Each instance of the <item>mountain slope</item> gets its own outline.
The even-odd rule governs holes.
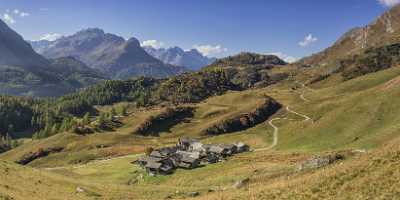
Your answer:
[[[139,41],[134,38],[127,40],[121,37],[112,34],[106,33],[103,30],[95,28],[83,30],[73,35],[61,38],[51,42],[45,41],[37,42],[33,42],[33,46],[38,48],[36,50],[47,58],[55,58],[71,56],[82,61],[90,67],[111,75],[112,78],[119,79],[124,79],[141,76],[166,77],[178,74],[187,71],[184,67],[175,66],[162,63],[162,62],[151,56],[141,47]]]
[[[48,61],[38,54],[34,52],[29,44],[23,40],[23,38],[14,31],[7,26],[4,22],[0,20],[0,65],[4,65],[27,66],[35,66],[39,67],[48,65]]]
[[[105,77],[89,68],[83,67],[80,63],[74,62],[69,62],[58,60],[49,61],[35,52],[29,44],[17,33],[8,27],[4,22],[0,20],[0,94],[15,95],[44,96],[58,96],[75,91],[77,89],[96,83],[105,79]],[[87,70],[78,70],[78,68],[82,69],[84,68]],[[70,74],[66,74],[68,70]]]
[[[58,94],[64,93],[73,90],[69,86],[63,87],[61,83],[62,79],[58,74],[54,73],[50,66],[50,62],[35,52],[27,42],[25,42],[21,36],[7,26],[4,22],[0,20],[0,93],[15,95],[29,94],[42,96],[54,92]]]
[[[82,62],[72,57],[63,57],[59,58],[50,60],[51,67],[59,73],[64,79],[67,82],[75,88],[82,88],[99,83],[108,79],[106,75],[97,70],[90,68]]]
[[[243,52],[236,55],[220,59],[217,60],[208,66],[205,67],[208,68],[218,67],[227,68],[244,68],[248,67],[255,68],[257,67],[272,68],[273,66],[284,65],[288,64],[277,56],[273,55],[266,55],[254,53],[247,52]]]
[[[367,26],[363,27],[358,27],[351,30],[346,33],[330,47],[323,51],[309,57],[303,58],[300,62],[307,65],[324,65],[328,64],[334,60],[340,58],[344,58],[351,55],[357,54],[369,48],[374,47],[379,47],[384,45],[388,45],[396,42],[400,42],[400,4],[392,8],[379,17]]]
[[[184,50],[178,47],[173,47],[165,49],[165,48],[156,49],[149,46],[144,47],[145,51],[154,57],[166,63],[179,66],[183,66],[187,67],[192,70],[199,70],[200,68],[210,64],[214,61],[215,61],[215,58],[211,58],[204,56],[199,52],[195,49],[192,49],[188,51],[184,51]]]

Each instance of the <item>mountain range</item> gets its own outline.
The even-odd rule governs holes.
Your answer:
[[[81,61],[90,67],[109,75],[110,79],[125,79],[142,76],[147,76],[163,78],[178,74],[188,70],[184,67],[166,64],[150,55],[140,46],[140,42],[135,38],[131,38],[127,40],[114,34],[106,33],[102,30],[97,28],[90,28],[78,32],[69,36],[62,37],[54,41],[34,41],[30,43],[36,51],[45,57],[51,59],[70,56],[75,58]]]
[[[199,70],[161,79],[145,77],[125,80],[108,80],[59,98],[35,99],[22,97],[0,96],[0,172],[0,199],[120,199],[250,199],[398,199],[400,182],[400,100],[400,6],[395,6],[367,26],[350,30],[325,50],[290,64],[276,56],[245,52],[216,60]],[[97,29],[88,29],[53,42],[41,41],[33,43],[36,50],[48,58],[39,55],[16,33],[0,22],[0,86],[11,84],[14,88],[32,86],[46,90],[75,90],[97,82],[106,75],[116,79],[125,70],[137,70],[137,63],[145,63],[152,69],[158,69],[151,64],[167,62],[183,63],[185,51],[179,48],[157,49],[141,47],[135,39],[125,40]],[[245,145],[248,152],[236,155],[240,150],[239,146]]]
[[[57,59],[52,61],[48,60],[34,51],[30,45],[17,33],[8,27],[4,22],[0,20],[0,94],[17,95],[48,96],[57,96],[74,91],[82,87],[86,87],[90,84],[105,80],[105,77],[101,73],[93,72],[83,64],[79,66],[81,70],[77,70],[77,65],[69,65],[71,60],[70,58],[63,58],[63,62]],[[68,67],[74,72],[67,75],[64,69]],[[85,73],[79,74],[84,71]]]
[[[153,56],[154,57],[166,63],[179,66],[184,66],[192,70],[198,70],[205,66],[209,65],[210,64],[216,60],[216,58],[210,58],[201,54],[198,50],[194,49],[193,49],[186,51],[179,47],[163,48],[159,48],[159,49],[151,47],[152,46],[145,46],[144,48],[146,52]]]

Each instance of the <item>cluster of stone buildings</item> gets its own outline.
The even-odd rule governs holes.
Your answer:
[[[135,163],[146,169],[147,172],[152,175],[159,174],[172,174],[176,168],[192,169],[204,164],[216,163],[221,161],[228,157],[238,153],[246,152],[250,150],[249,146],[241,142],[233,144],[203,144],[197,140],[182,137],[174,147],[166,147],[154,150],[148,155],[140,157]]]

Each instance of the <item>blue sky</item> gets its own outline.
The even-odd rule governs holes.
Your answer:
[[[0,0],[0,11],[2,20],[6,19],[10,26],[22,35],[25,39],[36,40],[48,34],[68,35],[86,27],[99,27],[108,32],[120,35],[126,38],[135,37],[147,44],[160,45],[164,47],[177,46],[187,49],[195,47],[201,50],[204,54],[220,57],[237,53],[243,51],[249,51],[263,53],[279,52],[297,58],[315,53],[329,46],[342,34],[351,28],[365,25],[400,0],[106,0]]]

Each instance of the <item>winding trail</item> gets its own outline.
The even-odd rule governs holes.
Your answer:
[[[51,170],[64,169],[69,168],[76,169],[84,167],[88,165],[101,163],[106,162],[117,159],[129,158],[133,158],[141,155],[143,154],[135,154],[131,155],[128,155],[99,160],[92,161],[85,164],[80,165],[66,166],[59,167],[45,168],[41,168],[44,170]],[[268,121],[268,123],[273,129],[273,141],[271,145],[267,147],[262,148],[254,149],[255,152],[260,151],[265,151],[269,150],[273,148],[278,144],[279,138],[279,128],[275,125],[273,123],[274,121],[279,120],[295,120],[293,119],[285,118],[281,118],[277,117],[272,119]],[[310,121],[312,118],[304,114],[299,113],[295,111],[291,110],[289,106],[286,106],[286,110],[289,112],[302,117],[304,118],[303,122]],[[302,86],[302,87],[314,92],[315,92],[315,90],[306,86],[305,84],[298,81],[295,82],[299,84]],[[306,102],[307,102],[311,101],[304,97],[304,91],[301,93],[297,93],[300,94],[301,99]],[[314,123],[313,120],[312,123]]]
[[[304,121],[308,121],[312,119],[308,116],[297,112],[290,109],[288,105],[286,108],[287,111],[302,117],[305,118]]]
[[[253,151],[264,151],[269,150],[273,148],[278,144],[279,136],[279,128],[275,125],[272,123],[277,120],[283,120],[281,119],[287,120],[291,120],[293,119],[283,118],[274,118],[270,120],[269,119],[268,124],[274,129],[273,134],[273,141],[271,145],[267,147],[263,148],[256,149]],[[314,122],[311,117],[308,116],[304,114],[299,113],[295,111],[291,110],[289,106],[286,106],[286,110],[289,112],[304,118],[303,122],[312,121],[313,124]],[[309,90],[314,92],[315,90],[306,86],[305,84],[300,82],[296,81],[296,83],[301,84],[303,88],[309,89]],[[300,93],[299,93],[302,100],[306,102],[307,102],[311,101],[309,100],[304,97],[304,92]]]
[[[273,124],[273,121],[278,120],[285,119],[287,118],[274,118],[268,121],[268,122],[271,127],[273,127],[274,131],[273,132],[273,142],[270,146],[263,148],[256,149],[253,151],[264,151],[269,150],[273,148],[278,144],[278,140],[279,128]]]

